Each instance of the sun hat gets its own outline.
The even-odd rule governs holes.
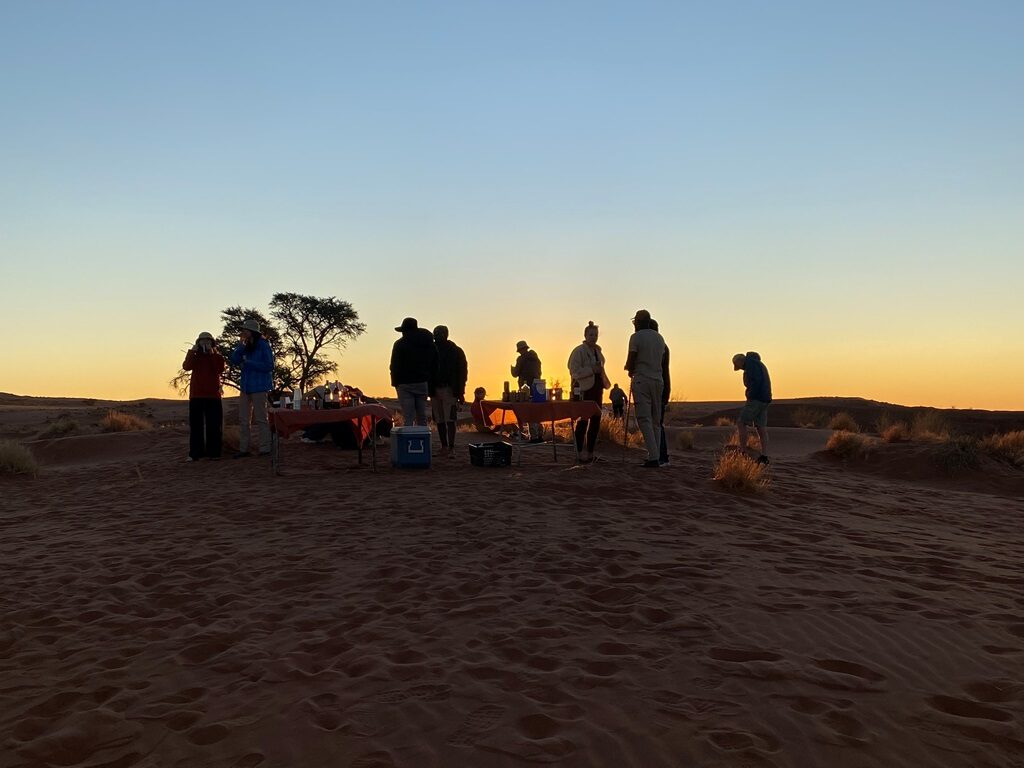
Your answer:
[[[214,338],[213,335],[206,331],[204,331],[198,334],[197,341],[209,340],[213,342]]]
[[[256,319],[252,318],[247,318],[242,325],[242,329],[257,333],[261,333],[261,328],[259,323]]]
[[[414,318],[408,317],[402,320],[402,324],[394,329],[398,332],[403,332],[407,330],[413,330],[418,329],[418,321]]]
[[[516,349],[521,352],[529,349],[529,346],[525,340],[519,340],[516,345]]]

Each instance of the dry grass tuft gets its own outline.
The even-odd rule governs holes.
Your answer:
[[[1024,467],[1024,429],[1008,433],[988,436],[979,442],[979,449],[984,453],[998,460],[1005,461],[1018,467]]]
[[[809,428],[823,428],[828,420],[828,415],[824,411],[803,407],[799,407],[793,413],[793,421],[798,427]]]
[[[28,474],[34,476],[38,473],[38,465],[32,453],[24,446],[11,440],[0,440],[0,474]]]
[[[713,479],[725,489],[736,492],[755,493],[763,491],[767,487],[768,481],[764,465],[760,464],[742,452],[736,451],[727,451],[720,456],[714,468]]]
[[[851,415],[845,412],[839,412],[832,416],[828,424],[828,428],[838,431],[844,431],[850,433],[860,433],[860,427]]]
[[[723,426],[734,426],[736,422],[735,419],[731,419],[726,417],[718,417],[715,421],[714,426],[722,427]]]
[[[606,444],[611,443],[622,447],[625,432],[625,424],[624,419],[602,418],[599,429],[599,443]],[[636,425],[631,424],[627,445],[631,447],[645,447],[643,437]]]
[[[747,436],[747,445],[742,447],[748,450],[761,452],[761,446],[760,439],[755,429],[748,427]],[[740,448],[739,443],[739,434],[737,429],[731,433],[725,447],[735,449]]]
[[[136,416],[117,411],[112,410],[101,420],[99,425],[103,432],[122,432],[147,430],[152,428],[152,424],[146,420]]]
[[[841,430],[833,433],[828,442],[825,450],[843,459],[858,458],[866,457],[871,451],[873,444],[869,438],[854,432]]]
[[[61,416],[55,421],[47,426],[39,435],[40,439],[62,438],[71,435],[79,430],[79,426],[78,422],[65,416]]]
[[[884,428],[881,432],[881,437],[884,442],[889,443],[908,442],[911,437],[911,430],[905,422],[896,422]]]
[[[675,433],[674,446],[677,450],[693,450],[695,439],[694,433],[689,430],[681,430]]]
[[[943,442],[949,440],[950,434],[949,424],[937,410],[927,410],[916,414],[911,425],[911,432],[914,440]]]
[[[949,476],[956,476],[968,471],[976,470],[981,467],[981,458],[978,443],[975,439],[966,437],[958,437],[939,442],[934,457],[936,464],[943,473]]]
[[[237,452],[240,447],[240,426],[236,424],[224,426],[222,434],[222,451],[227,452]]]

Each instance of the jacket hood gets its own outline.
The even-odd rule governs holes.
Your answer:
[[[761,358],[758,352],[751,351],[746,353],[745,357],[749,361],[761,362]]]

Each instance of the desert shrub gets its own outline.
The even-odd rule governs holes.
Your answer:
[[[860,427],[851,415],[845,412],[838,412],[830,418],[827,428],[838,431],[844,431],[850,433],[860,433]]]
[[[726,426],[726,427],[735,425],[735,419],[731,419],[727,417],[718,417],[715,421],[714,425],[719,427]]]
[[[675,448],[679,450],[691,450],[694,446],[694,433],[689,430],[681,430],[675,433]]]
[[[734,451],[726,451],[719,458],[713,470],[713,479],[727,490],[750,493],[762,491],[767,485],[768,481],[765,465],[759,463],[742,452]]]
[[[851,431],[840,430],[834,432],[826,445],[825,450],[843,459],[862,458],[868,455],[872,447],[872,443],[869,438]]]
[[[625,423],[624,419],[602,418],[599,430],[599,443],[606,444],[611,443],[622,447],[625,431]],[[644,447],[643,437],[637,426],[633,424],[630,429],[627,446],[634,447]]]
[[[121,412],[112,410],[101,420],[99,425],[104,432],[118,432],[139,431],[149,429],[152,427],[151,423],[139,417]]]
[[[905,422],[896,422],[884,428],[880,433],[884,442],[889,443],[905,442],[911,439],[911,430]]]
[[[36,475],[38,471],[38,465],[32,453],[24,446],[11,440],[0,440],[0,474],[25,474]]]
[[[761,447],[759,435],[757,434],[756,430],[752,428],[748,428],[747,435],[747,445],[743,447],[746,449],[760,451]],[[739,448],[739,435],[738,430],[734,430],[726,443],[726,447],[734,449]]]
[[[941,441],[948,440],[950,433],[949,424],[938,410],[931,409],[919,412],[914,416],[911,426],[912,437],[916,440]]]
[[[65,416],[61,416],[55,421],[48,425],[38,436],[42,439],[48,439],[65,437],[79,430],[78,422]]]
[[[967,471],[979,469],[981,465],[981,458],[978,443],[975,439],[966,437],[958,437],[938,442],[934,456],[934,460],[941,471],[950,476],[955,476]]]
[[[809,428],[818,428],[822,427],[826,424],[828,417],[826,413],[822,411],[805,407],[799,407],[793,413],[793,421],[798,427]]]
[[[999,460],[1005,461],[1019,467],[1024,467],[1024,429],[1012,432],[985,437],[979,444],[979,449],[984,453]]]

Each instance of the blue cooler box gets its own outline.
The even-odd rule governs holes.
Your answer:
[[[428,427],[418,426],[404,426],[391,429],[390,440],[391,463],[393,467],[404,468],[429,468],[431,463],[431,432]]]

